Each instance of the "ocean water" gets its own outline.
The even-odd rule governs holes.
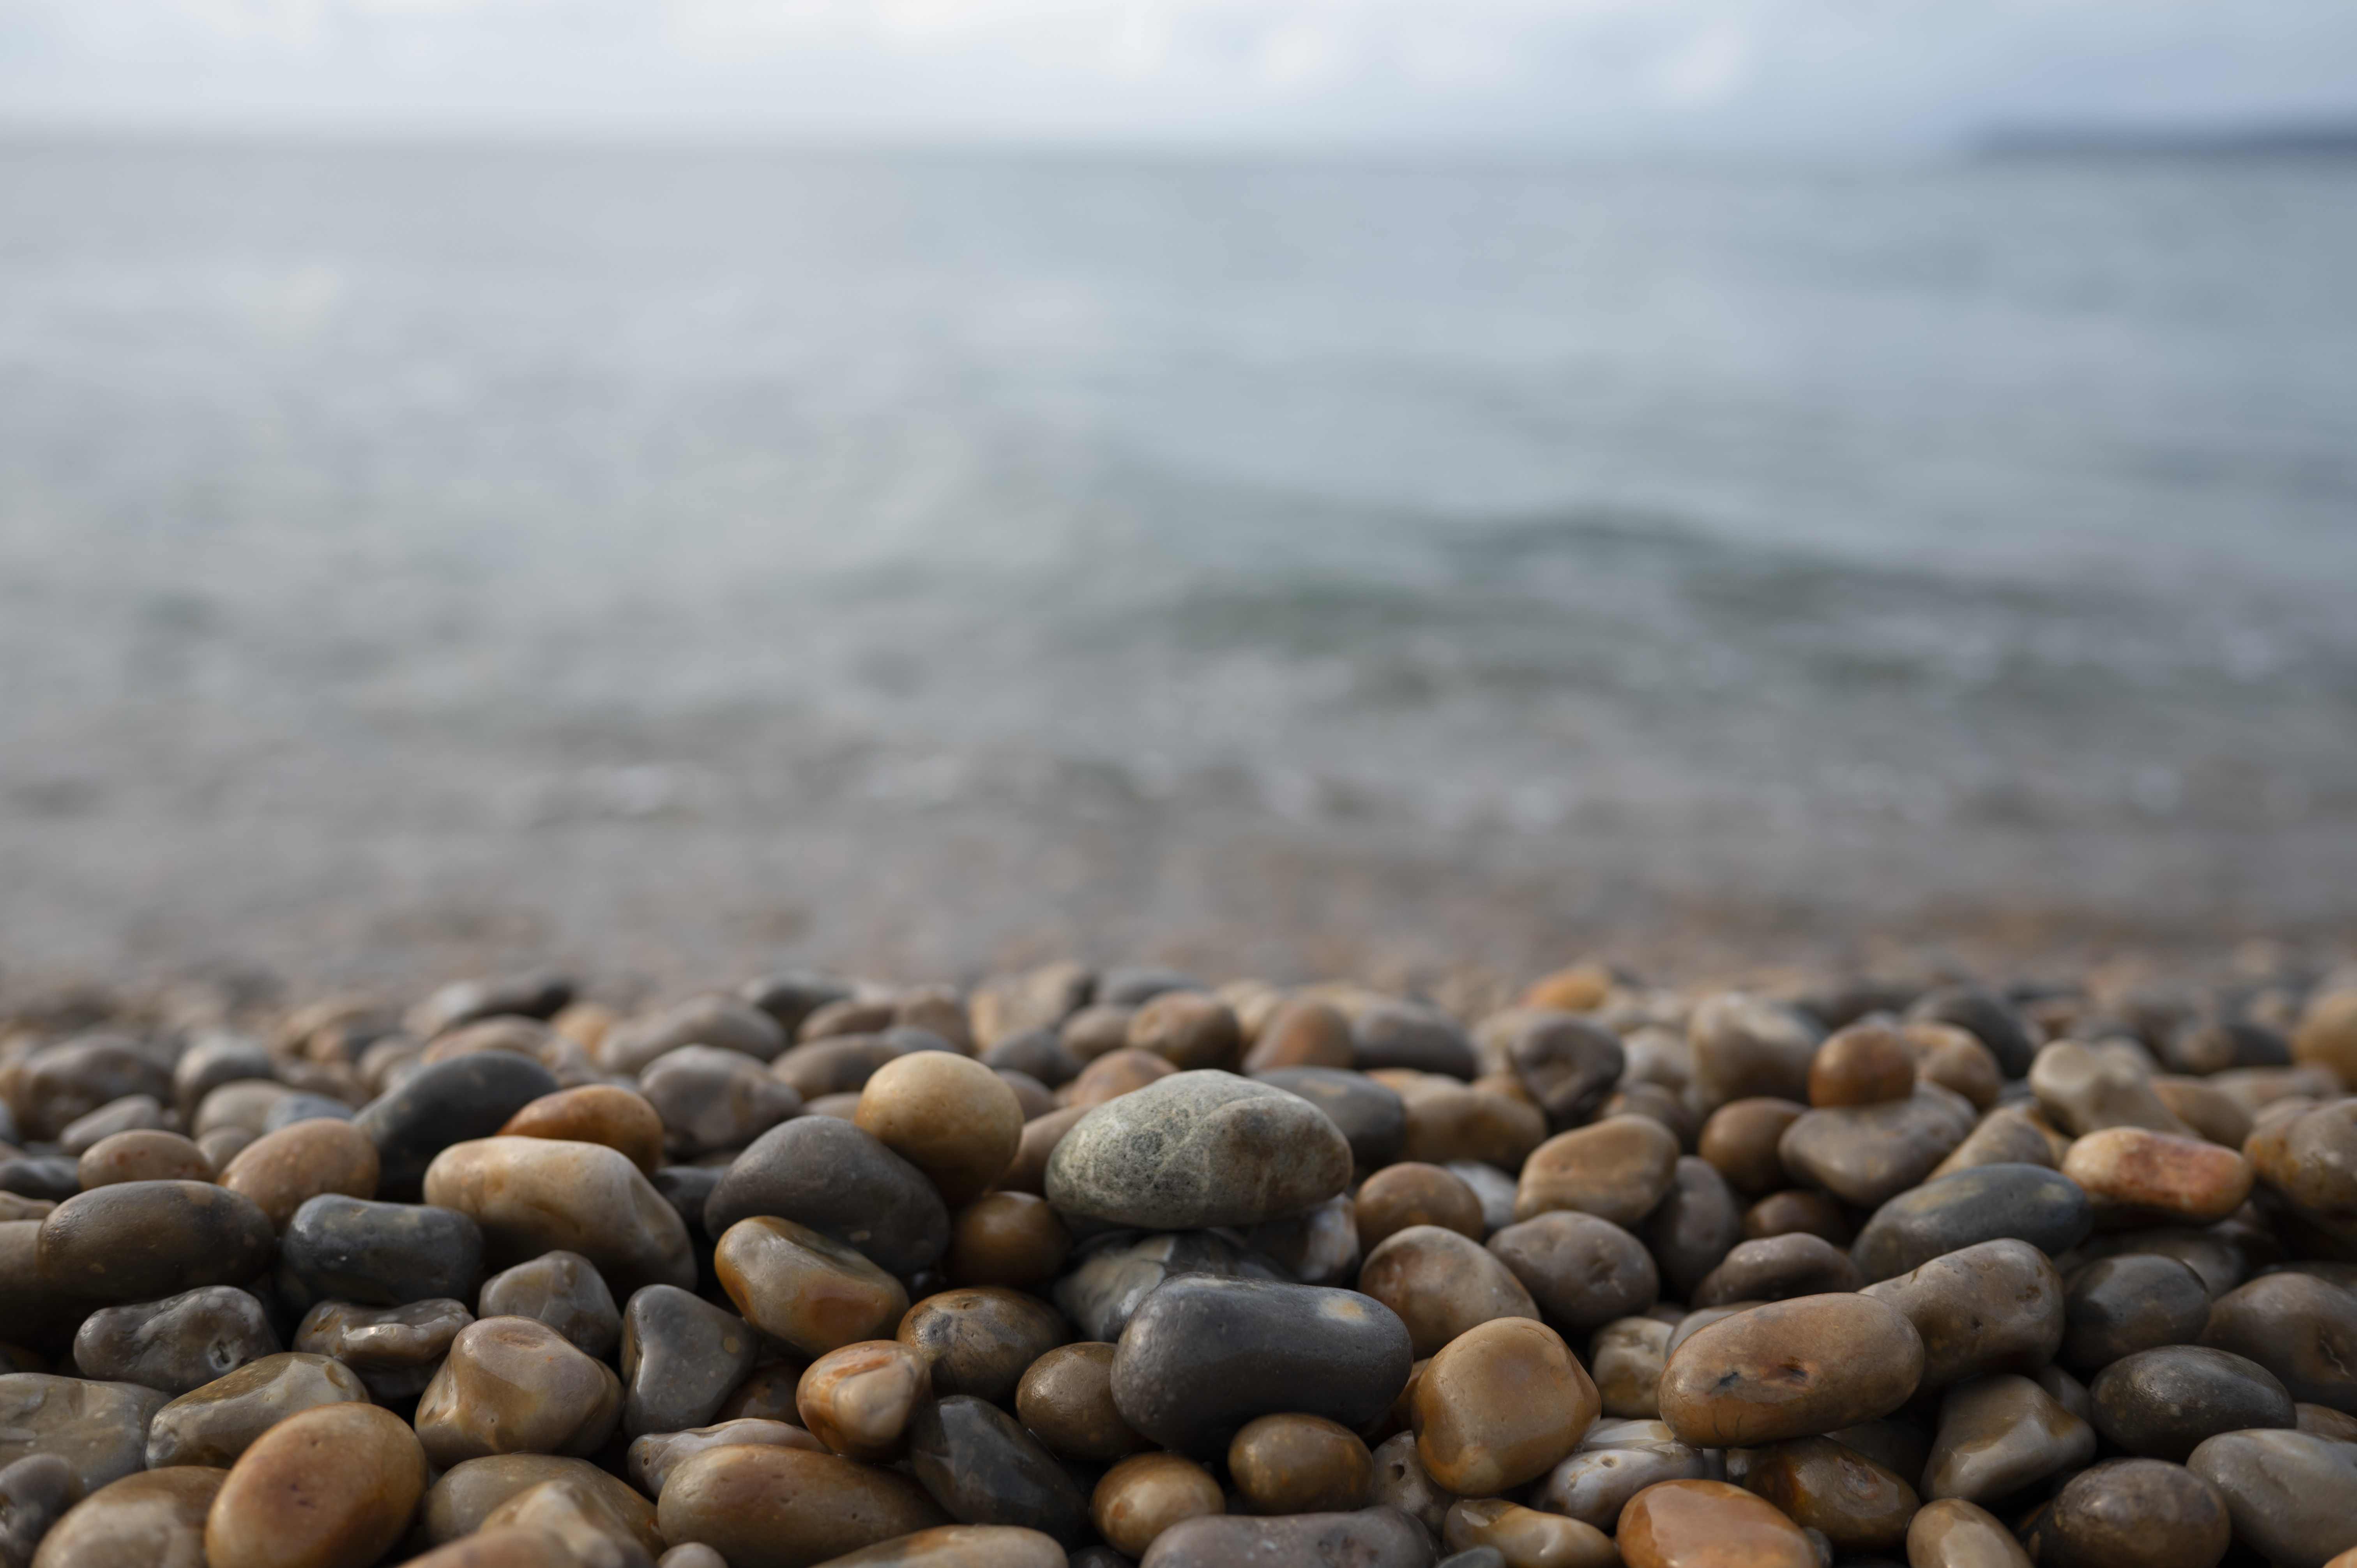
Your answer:
[[[956,975],[1061,951],[1301,972],[1611,953],[1657,965],[1960,944],[2009,954],[2346,938],[2357,916],[2357,162],[2050,158],[1824,171],[1515,162],[1000,159],[686,150],[109,145],[0,143],[0,982],[262,964],[299,976],[413,979],[542,958],[665,983],[787,961]]]

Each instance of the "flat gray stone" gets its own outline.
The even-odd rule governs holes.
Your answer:
[[[1301,1212],[1345,1190],[1352,1171],[1352,1150],[1340,1129],[1326,1113],[1297,1095],[1228,1073],[1206,1069],[1172,1075],[1098,1107],[1073,1125],[1049,1161],[1045,1187],[1049,1201],[1063,1213],[1119,1225],[1160,1230],[1253,1224]]]

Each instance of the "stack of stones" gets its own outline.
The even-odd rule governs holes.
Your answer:
[[[548,979],[452,986],[398,1015],[331,1002],[241,1033],[118,1024],[93,1033],[12,1025],[0,1055],[0,1568],[354,1568],[404,1562],[443,1568],[1356,1564],[1362,1568],[1798,1568],[1904,1561],[1919,1568],[2357,1567],[2357,984],[2276,983],[2174,992],[1864,985],[1797,995],[1664,993],[1582,966],[1475,1020],[1354,986],[1204,985],[1182,974],[1063,965],[952,993],[788,975],[625,1016]]]

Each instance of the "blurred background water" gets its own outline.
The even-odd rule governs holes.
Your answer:
[[[1893,942],[1978,943],[2013,952],[2347,933],[2357,910],[2357,159],[2018,158],[1835,169],[1508,158],[1035,157],[20,140],[0,144],[0,958],[22,973],[261,961],[305,975],[417,975],[530,957],[700,977],[786,958],[952,975],[1062,951],[1301,972],[1464,958],[1822,952]]]

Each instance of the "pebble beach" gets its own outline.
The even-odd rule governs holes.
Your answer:
[[[1594,962],[1536,976],[1486,1008],[1344,982],[1293,985],[1062,962],[946,986],[793,972],[618,1006],[591,978],[528,973],[397,996],[159,1003],[17,1010],[0,1031],[0,1563],[9,1568],[1017,1568],[1346,1563],[1366,1568],[2352,1568],[2357,1544],[2357,972],[2245,964],[2214,982],[1842,977],[1744,991],[1659,985]]]

